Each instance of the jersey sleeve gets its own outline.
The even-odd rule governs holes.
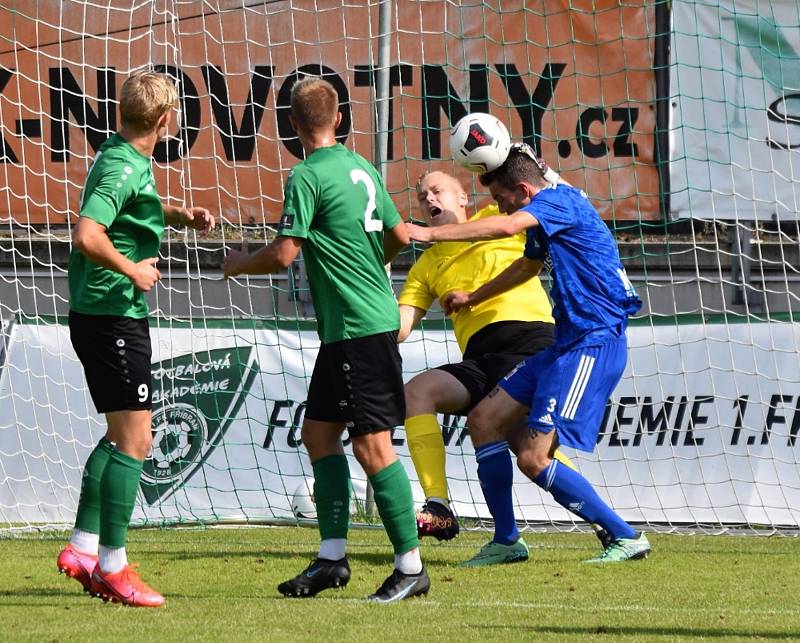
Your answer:
[[[539,261],[544,261],[546,256],[546,249],[541,245],[536,226],[528,229],[523,255],[530,260]]]
[[[119,165],[115,166],[106,166],[95,169],[100,173],[97,177],[92,176],[91,186],[86,188],[81,200],[80,215],[91,219],[108,228],[114,221],[128,200],[134,193],[140,179],[135,169],[128,165]]]
[[[435,297],[431,291],[427,283],[426,276],[427,271],[425,268],[426,263],[424,254],[420,258],[411,268],[408,273],[406,281],[402,291],[398,298],[398,304],[413,306],[427,311],[432,304]]]
[[[316,208],[316,204],[318,189],[313,173],[295,168],[290,172],[284,191],[284,202],[282,214],[279,223],[278,235],[303,238],[307,238]]]
[[[541,191],[525,209],[537,219],[546,236],[551,237],[575,225],[575,218],[577,210],[574,206],[569,192],[572,188],[565,186],[554,186]]]

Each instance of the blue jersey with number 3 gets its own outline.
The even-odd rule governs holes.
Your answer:
[[[543,261],[550,269],[553,313],[556,323],[556,344],[560,351],[599,344],[624,334],[628,317],[640,309],[642,303],[628,279],[621,262],[613,236],[583,191],[561,183],[541,190],[522,211],[528,211],[540,224],[528,229],[525,256],[531,259]]]

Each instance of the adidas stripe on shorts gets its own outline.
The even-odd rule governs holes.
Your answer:
[[[624,336],[598,345],[577,348],[560,353],[557,347],[551,347],[526,359],[524,363],[499,382],[499,386],[516,401],[530,408],[528,427],[544,433],[556,429],[560,445],[590,452],[594,449],[607,402],[622,377],[627,361],[627,342]]]

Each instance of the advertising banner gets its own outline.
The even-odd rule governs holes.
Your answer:
[[[728,220],[795,220],[800,212],[800,183],[797,169],[800,144],[800,27],[796,0],[772,0],[766,4],[757,0],[719,0],[712,3],[700,3],[678,0],[672,3],[673,31],[671,90],[671,208],[673,216]]]
[[[304,0],[255,4],[244,9],[241,2],[219,1],[212,12],[206,4],[176,3],[175,13],[153,14],[151,3],[125,10],[83,3],[20,0],[10,18],[0,20],[0,41],[17,44],[0,49],[0,161],[7,193],[0,203],[0,221],[11,218],[20,223],[63,223],[75,214],[86,171],[100,143],[118,127],[119,90],[128,72],[152,66],[175,77],[181,98],[181,118],[170,139],[156,147],[156,180],[160,195],[208,207],[232,223],[278,222],[287,172],[303,155],[288,119],[290,88],[299,76],[320,73],[336,86],[343,116],[338,140],[374,161],[379,3],[343,3],[338,0]],[[473,176],[453,165],[448,148],[449,128],[468,111],[491,112],[506,123],[514,138],[529,141],[573,184],[585,189],[605,219],[659,219],[659,183],[654,161],[654,3],[643,0],[548,0],[534,10],[526,2],[503,2],[502,11],[485,4],[435,1],[397,3],[390,30],[390,81],[387,185],[402,213],[412,212],[416,199],[410,192],[421,172],[432,169],[457,171],[484,203],[489,197]]]
[[[628,370],[608,406],[594,454],[567,452],[598,490],[627,520],[674,523],[800,525],[800,443],[800,367],[797,360],[800,332],[794,324],[759,324],[654,326],[629,328],[630,356]],[[151,524],[181,520],[260,520],[292,517],[290,497],[312,470],[299,439],[307,388],[318,344],[315,333],[305,330],[153,328],[154,447],[146,463],[134,520]],[[105,428],[95,412],[64,326],[15,325],[7,363],[0,376],[0,468],[0,514],[9,522],[72,522],[83,463]],[[460,516],[488,517],[477,476],[473,450],[462,417],[442,416],[441,420],[447,452],[448,482],[456,511]],[[415,332],[402,347],[406,379],[433,365],[460,359],[451,335],[436,331]],[[571,515],[516,470],[513,494],[519,518],[535,521],[571,521]],[[401,427],[393,432],[393,442],[411,479],[416,503],[424,500]],[[345,433],[345,445],[359,502],[364,502],[365,476],[354,458]]]

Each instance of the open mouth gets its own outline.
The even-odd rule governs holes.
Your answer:
[[[442,213],[441,209],[437,207],[432,207],[431,206],[430,211],[431,218],[434,218]]]

